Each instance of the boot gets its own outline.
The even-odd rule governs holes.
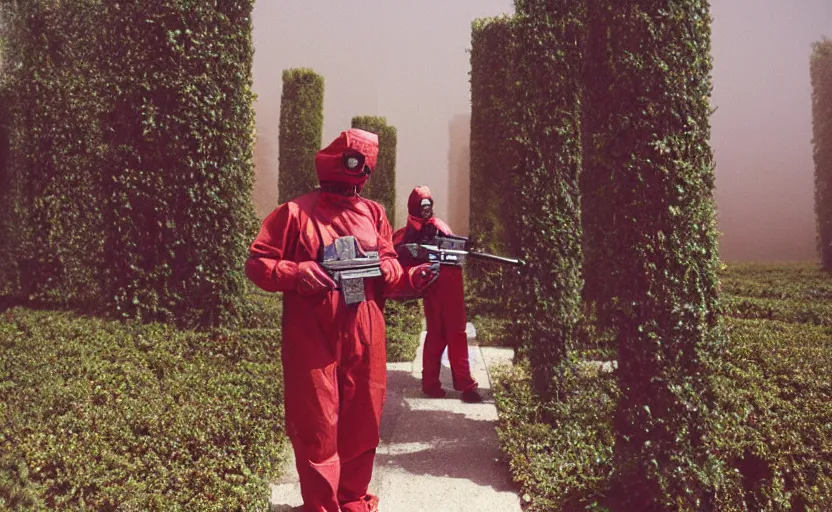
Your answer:
[[[483,401],[482,397],[476,389],[472,389],[465,391],[461,394],[461,398],[463,402],[470,403],[480,403]]]
[[[440,387],[432,387],[430,388],[423,388],[422,391],[426,396],[433,398],[445,398],[446,394],[445,390]]]
[[[367,506],[367,512],[379,512],[379,499],[376,495],[367,494],[363,499]]]

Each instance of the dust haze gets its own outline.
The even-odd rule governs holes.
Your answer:
[[[278,133],[282,70],[294,67],[310,67],[325,78],[323,142],[327,144],[358,115],[382,115],[398,130],[397,171],[397,224],[406,217],[406,197],[416,184],[427,184],[434,194],[437,215],[447,220],[456,233],[468,234],[468,166],[470,111],[469,58],[471,22],[476,18],[513,13],[512,0],[427,0],[400,2],[377,0],[279,0],[258,0],[254,12],[254,82],[257,122],[255,205],[261,218],[277,206]],[[816,260],[809,62],[811,43],[832,32],[832,2],[825,0],[713,0],[711,4],[713,17],[713,90],[712,144],[716,160],[718,219],[721,233],[720,252],[723,260]]]

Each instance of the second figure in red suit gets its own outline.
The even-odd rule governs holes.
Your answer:
[[[423,293],[423,304],[426,321],[426,336],[423,349],[422,392],[438,399],[447,396],[440,383],[441,357],[447,347],[454,389],[461,392],[462,401],[474,403],[483,401],[477,390],[478,385],[471,375],[469,361],[466,326],[467,320],[464,296],[464,281],[461,267],[442,265],[438,279]],[[429,241],[436,235],[454,235],[445,222],[434,216],[432,196],[428,186],[416,186],[408,198],[408,224],[393,234],[394,245]]]

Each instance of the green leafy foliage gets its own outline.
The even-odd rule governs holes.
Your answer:
[[[832,506],[832,462],[828,455],[832,450],[832,382],[829,378],[829,369],[832,364],[832,327],[774,321],[733,319],[727,324],[731,347],[712,369],[712,387],[722,415],[708,436],[712,453],[717,453],[733,477],[717,493],[719,510],[780,510],[784,511],[825,510]]]
[[[315,156],[322,146],[324,78],[306,67],[283,70],[283,87],[281,101],[279,140],[279,203],[284,203],[296,197],[311,191],[318,187],[318,180],[315,168]]]
[[[4,89],[0,89],[0,296],[9,296],[15,294],[19,289],[19,273],[13,253],[16,243],[13,237],[15,236],[14,221],[12,181],[9,168],[10,154],[10,128],[11,124],[8,94]]]
[[[286,440],[283,430],[282,383],[280,364],[280,330],[272,329],[214,330],[205,332],[185,331],[161,324],[122,323],[58,312],[13,308],[0,315],[0,439],[0,509],[135,510],[266,510],[269,496],[268,481],[278,473]],[[255,308],[266,314],[263,304]]]
[[[588,272],[604,271],[598,275],[586,274],[591,285],[603,280],[605,291],[590,287],[591,294],[607,301],[598,309],[602,319],[610,318],[617,338],[621,399],[616,415],[616,472],[628,507],[638,510],[689,510],[707,506],[723,475],[702,438],[714,411],[703,366],[721,340],[717,283],[719,264],[716,242],[713,159],[709,144],[711,72],[709,7],[707,1],[693,0],[680,2],[632,2],[593,8],[590,19],[597,25],[587,43],[595,61],[584,74],[595,103],[589,111],[591,169],[591,200],[606,202],[589,221],[595,223],[589,243],[602,243],[606,246],[592,257]],[[611,258],[616,262],[597,266],[597,261]],[[598,229],[609,230],[610,236],[598,235]]]
[[[705,450],[710,453],[708,473],[721,475],[709,491],[707,509],[727,511],[786,510],[827,510],[832,496],[832,467],[827,455],[832,449],[832,384],[828,378],[832,355],[830,327],[809,322],[727,318],[723,347],[704,362],[703,369],[714,404],[710,417],[699,425]],[[615,432],[614,412],[622,391],[614,374],[592,372],[598,363],[578,362],[564,368],[579,368],[583,371],[567,373],[584,380],[573,380],[558,401],[542,402],[530,392],[527,366],[500,373],[495,390],[500,417],[499,430],[502,447],[511,463],[513,478],[522,485],[530,510],[633,510],[628,496],[638,491],[633,486],[615,487],[617,458],[613,456]],[[744,264],[727,266],[721,274],[728,300],[740,300],[760,295],[782,297],[801,303],[806,308],[831,305],[832,296],[826,295],[832,285],[828,275],[809,264],[772,265]],[[689,491],[671,486],[662,499],[684,510],[698,510],[688,503]],[[571,409],[579,399],[588,401],[577,410]]]
[[[111,107],[104,99],[95,97],[106,91],[107,76],[96,50],[100,49],[91,26],[100,10],[92,1],[82,1],[70,6],[44,0],[23,3],[1,2],[5,43],[2,79],[10,141],[6,172],[8,187],[4,193],[4,213],[9,231],[3,259],[21,271],[18,283],[10,282],[11,291],[62,304],[75,302],[102,303],[106,294],[101,277],[106,275],[102,260],[106,231],[104,213],[108,198],[103,192],[103,177],[108,158],[103,123]]]
[[[472,316],[470,320],[476,329],[476,338],[478,346],[495,346],[512,347],[516,346],[516,342],[514,338],[515,334],[512,330],[513,324],[511,321],[498,315],[481,314],[477,314]]]
[[[514,181],[518,170],[515,118],[515,48],[514,23],[512,18],[503,16],[475,20],[472,24],[470,63],[471,105],[470,189],[470,240],[476,249],[494,254],[519,254],[519,238],[516,231],[518,194]],[[516,279],[516,274],[510,268],[473,260],[466,266],[469,287],[478,301],[471,303],[475,311],[492,314],[502,312],[508,317],[505,299],[511,292],[512,279]]]
[[[610,489],[615,435],[611,419],[618,395],[616,379],[610,374],[598,371],[596,366],[578,363],[565,366],[561,386],[562,395],[556,400],[543,402],[532,392],[530,370],[524,365],[496,372],[495,381],[495,400],[499,411],[498,436],[509,463],[514,480],[520,484],[524,503],[528,512],[601,510]]]
[[[384,314],[386,324],[387,346],[387,362],[407,362],[414,361],[419,344],[423,321],[423,313],[421,300],[410,300],[408,301],[386,301]]]
[[[814,44],[810,67],[810,73],[812,86],[814,159],[815,165],[815,209],[817,217],[818,235],[818,248],[820,253],[822,269],[832,272],[832,40],[825,38]]]
[[[814,265],[807,263],[734,263],[724,266],[719,275],[722,291],[730,297],[741,298],[785,299],[802,301],[808,304],[822,305],[826,302],[832,301],[832,280]]]
[[[617,237],[615,225],[617,207],[615,195],[615,167],[619,162],[604,155],[611,136],[605,129],[613,118],[608,97],[613,72],[608,53],[608,26],[611,22],[613,4],[609,2],[587,2],[587,20],[582,42],[584,52],[582,118],[583,164],[580,178],[583,238],[583,273],[584,324],[582,328],[582,346],[598,343],[599,339],[614,340],[605,348],[616,348],[614,343],[615,333],[611,313],[616,294],[615,281],[608,278],[621,271],[616,267],[620,261],[616,252],[621,242]]]
[[[750,319],[768,319],[791,323],[806,323],[825,326],[832,326],[832,281],[815,264],[772,264],[747,263],[730,265],[719,274],[722,288],[726,295],[722,301],[726,314],[734,317]]]
[[[578,43],[583,29],[584,4],[567,1],[528,0],[516,2],[517,85],[516,90],[517,156],[520,166],[514,177],[514,189],[518,197],[515,230],[518,235],[523,259],[527,262],[511,313],[522,327],[521,349],[530,362],[533,389],[543,397],[553,396],[557,387],[555,370],[576,342],[581,308],[581,236],[579,178],[582,158],[580,112],[581,84],[581,49]]]
[[[30,2],[2,2],[7,44],[4,81],[11,112],[11,197],[16,243],[12,253],[23,272],[20,277],[22,293],[51,304],[74,305],[117,313],[125,317],[178,322],[184,325],[220,325],[241,318],[246,282],[242,269],[256,225],[251,199],[253,146],[251,0],[234,0],[219,4],[172,0],[143,4],[37,0]]]
[[[395,227],[396,201],[396,165],[397,143],[397,131],[395,127],[388,125],[385,117],[373,116],[355,116],[351,122],[351,127],[360,129],[377,134],[379,138],[379,154],[376,168],[362,190],[361,195],[372,200],[379,202],[385,209],[390,225]]]

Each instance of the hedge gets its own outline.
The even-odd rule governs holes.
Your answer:
[[[832,40],[825,38],[814,44],[811,59],[810,72],[812,87],[814,160],[815,164],[815,209],[817,217],[818,235],[818,247],[820,254],[822,268],[827,271],[832,271]]]
[[[499,412],[497,431],[501,446],[508,460],[513,479],[519,486],[525,510],[529,512],[561,511],[565,512],[619,510],[615,508],[615,499],[608,499],[611,488],[611,480],[615,434],[611,420],[619,394],[616,381],[612,374],[599,372],[588,365],[567,373],[561,384],[563,393],[561,399],[544,403],[532,392],[531,379],[527,365],[520,364],[508,369],[498,369],[494,371],[495,402]]]
[[[314,162],[315,155],[321,148],[322,142],[324,85],[324,78],[307,67],[283,70],[283,89],[281,99],[279,138],[279,183],[278,187],[279,203],[284,203],[298,196],[316,189],[319,185]]]
[[[2,80],[9,122],[8,186],[5,199],[9,242],[3,259],[21,270],[20,281],[10,274],[6,291],[60,304],[77,303],[101,304],[110,295],[101,281],[106,271],[102,261],[105,238],[104,211],[109,200],[102,187],[104,171],[109,164],[103,122],[111,107],[104,98],[109,77],[99,60],[102,43],[97,43],[94,22],[100,14],[92,1],[84,1],[70,4],[41,0],[21,3],[2,1],[4,52]]]
[[[725,313],[733,317],[751,319],[767,319],[790,323],[804,323],[825,326],[832,326],[832,283],[827,274],[813,263],[767,264],[756,263],[728,264],[720,273],[720,279],[724,296],[722,300]]]
[[[594,163],[611,175],[605,197],[616,214],[609,223],[608,253],[617,257],[617,270],[606,277],[613,292],[613,325],[616,329],[621,397],[616,415],[615,469],[623,506],[635,510],[694,510],[712,507],[713,495],[724,479],[717,457],[708,448],[704,437],[715,413],[705,365],[722,340],[719,315],[717,234],[715,223],[713,156],[710,147],[710,16],[707,0],[689,0],[668,2],[630,2],[593,13],[605,36],[600,45],[609,73],[605,104],[606,122],[597,125],[593,143]]]
[[[8,43],[6,67],[13,120],[11,177],[20,243],[16,248],[25,293],[54,304],[74,304],[89,310],[99,307],[126,317],[178,322],[184,325],[219,325],[240,318],[247,284],[242,269],[256,225],[251,201],[253,128],[251,0],[234,0],[218,5],[166,0],[149,5],[38,0],[22,3],[3,1]]]
[[[141,510],[267,510],[270,493],[269,482],[279,474],[286,445],[283,423],[280,329],[215,330],[208,332],[181,331],[162,324],[125,323],[58,312],[13,308],[0,317],[0,430],[0,509]]]
[[[516,155],[514,108],[515,98],[513,18],[503,16],[476,20],[472,23],[471,46],[471,70],[470,203],[469,228],[471,242],[477,249],[494,254],[512,255],[519,253],[519,236],[516,230],[518,194],[515,185],[516,173],[520,172]],[[470,291],[476,302],[472,304],[475,311],[493,314],[506,313],[505,300],[511,293],[511,282],[517,278],[510,267],[472,261],[466,268]]]
[[[832,281],[815,263],[801,263],[776,264],[766,263],[734,263],[724,266],[720,273],[720,280],[723,293],[739,297],[745,297],[775,299],[798,299],[817,304],[832,301]]]
[[[731,336],[730,348],[708,363],[708,378],[721,414],[716,421],[708,422],[706,436],[709,451],[716,454],[727,478],[714,490],[708,506],[696,510],[718,510],[728,512],[829,510],[832,497],[832,462],[827,455],[832,449],[832,387],[827,376],[832,354],[828,349],[830,328],[770,321],[729,319],[726,323]],[[667,510],[671,508],[633,508],[627,497],[639,491],[635,484],[616,489],[613,484],[615,435],[613,416],[621,392],[613,374],[599,373],[586,364],[567,376],[564,399],[543,403],[531,393],[528,369],[523,365],[495,373],[495,399],[499,411],[498,436],[528,511]],[[684,501],[689,495],[684,488],[674,498]]]
[[[544,398],[557,393],[556,370],[568,351],[575,345],[581,308],[581,239],[579,177],[581,165],[580,82],[581,55],[578,43],[583,26],[584,8],[580,2],[529,0],[516,2],[518,49],[517,87],[518,159],[521,172],[516,173],[515,189],[519,195],[516,227],[523,258],[527,263],[513,314],[522,328],[522,352],[530,361],[533,389]]]
[[[10,153],[10,131],[11,121],[6,90],[0,89],[0,296],[9,296],[14,294],[20,289],[18,280],[19,274],[13,250],[16,244],[13,238],[15,232],[14,228],[12,180],[9,167]]]
[[[617,162],[605,157],[604,152],[609,143],[605,138],[611,136],[605,128],[615,107],[610,103],[616,100],[609,93],[612,78],[606,31],[611,21],[612,4],[608,2],[587,2],[587,19],[582,41],[585,55],[583,73],[584,99],[582,103],[583,156],[581,181],[583,244],[583,264],[585,315],[587,323],[584,335],[585,344],[592,344],[592,340],[609,335],[613,329],[610,312],[616,291],[611,285],[616,282],[609,277],[622,271],[616,267],[620,260],[615,252],[620,244],[616,240],[617,233],[615,229],[616,204],[614,180]]]
[[[391,226],[396,226],[396,167],[397,131],[395,127],[388,125],[385,117],[371,116],[357,116],[352,118],[351,127],[375,133],[379,136],[379,153],[376,168],[362,190],[361,195],[378,202],[384,206]]]
[[[386,301],[384,314],[386,324],[387,362],[413,362],[420,342],[420,334],[422,330],[422,323],[424,318],[421,301],[417,300],[400,301],[396,300]]]
[[[720,491],[713,510],[773,510],[788,511],[829,510],[832,505],[832,459],[832,385],[828,376],[832,355],[829,346],[832,328],[801,324],[787,324],[773,321],[732,319],[728,322],[732,348],[712,371],[712,388],[722,413],[718,430],[709,436],[712,451],[720,456],[732,477]]]

